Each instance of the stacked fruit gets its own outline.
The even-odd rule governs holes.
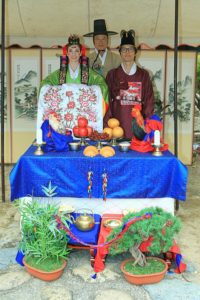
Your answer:
[[[74,126],[73,128],[73,132],[74,136],[79,137],[88,137],[92,134],[93,130],[94,129],[90,126],[88,126],[88,120],[84,117],[79,117],[78,120],[78,126]]]
[[[118,139],[116,138],[122,138],[124,134],[124,131],[122,127],[120,127],[120,123],[116,118],[112,118],[108,120],[108,127],[105,127],[103,131],[103,132],[108,134],[110,139],[114,138]]]

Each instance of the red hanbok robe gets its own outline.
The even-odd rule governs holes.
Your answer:
[[[132,117],[131,112],[134,105],[138,103],[142,104],[142,114],[145,119],[153,115],[154,107],[154,99],[153,88],[149,73],[145,70],[137,66],[137,69],[134,75],[129,75],[125,73],[121,66],[117,68],[109,71],[106,80],[109,90],[110,95],[109,102],[110,107],[106,114],[104,118],[104,127],[106,127],[108,119],[113,117],[119,120],[121,126],[124,130],[125,134],[124,137],[128,139],[132,139]]]

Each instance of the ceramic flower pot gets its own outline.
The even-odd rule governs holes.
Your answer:
[[[25,259],[23,259],[24,266],[25,266],[27,271],[33,276],[45,281],[52,281],[57,279],[61,276],[63,272],[65,267],[66,267],[67,262],[63,260],[63,264],[59,269],[52,271],[47,272],[45,271],[40,270],[30,266],[26,263]]]
[[[134,260],[132,259],[128,259],[122,262],[120,268],[123,273],[125,278],[129,283],[137,285],[152,284],[160,282],[164,277],[168,268],[168,267],[167,263],[163,260],[159,258],[152,257],[148,257],[147,260],[151,259],[155,259],[163,263],[163,271],[156,273],[139,275],[133,274],[126,271],[125,270],[124,268],[127,263]]]

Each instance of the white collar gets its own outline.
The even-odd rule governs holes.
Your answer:
[[[129,73],[127,73],[124,67],[123,63],[121,63],[121,66],[124,72],[128,75],[134,75],[135,74],[137,70],[137,66],[135,62],[134,62],[131,68]]]
[[[99,57],[101,61],[102,65],[104,65],[106,57],[108,51],[107,48],[106,48],[102,56],[100,54]],[[95,51],[97,55],[98,53],[98,51],[95,47]]]
[[[69,64],[69,68],[70,76],[72,79],[76,79],[78,77],[79,73],[79,69],[80,65],[79,64],[74,72],[70,66]]]

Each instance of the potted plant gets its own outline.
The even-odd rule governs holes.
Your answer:
[[[132,258],[124,261],[121,265],[121,269],[124,274],[125,279],[131,283],[138,285],[158,282],[163,278],[168,268],[167,263],[162,259],[153,256],[168,252],[171,247],[172,247],[175,234],[179,232],[180,228],[180,220],[175,216],[159,208],[146,208],[137,213],[131,212],[124,216],[121,226],[113,230],[107,239],[108,241],[118,236],[118,235],[126,223],[132,220],[136,220],[121,237],[122,238],[116,240],[109,248],[109,254],[114,255],[128,251],[132,254]],[[136,218],[150,213],[150,218],[140,220]],[[150,252],[151,258],[149,255]]]
[[[55,217],[57,214],[66,227],[68,222],[70,221],[64,212],[59,212],[59,207],[56,205],[48,201],[42,204],[33,199],[30,201],[20,202],[18,206],[21,217],[21,228],[22,238],[20,244],[20,249],[24,255],[23,262],[28,272],[29,272],[34,276],[47,281],[55,280],[60,277],[66,265],[66,260],[69,253],[69,250],[67,246],[68,238],[66,233],[63,229],[59,229]]]

